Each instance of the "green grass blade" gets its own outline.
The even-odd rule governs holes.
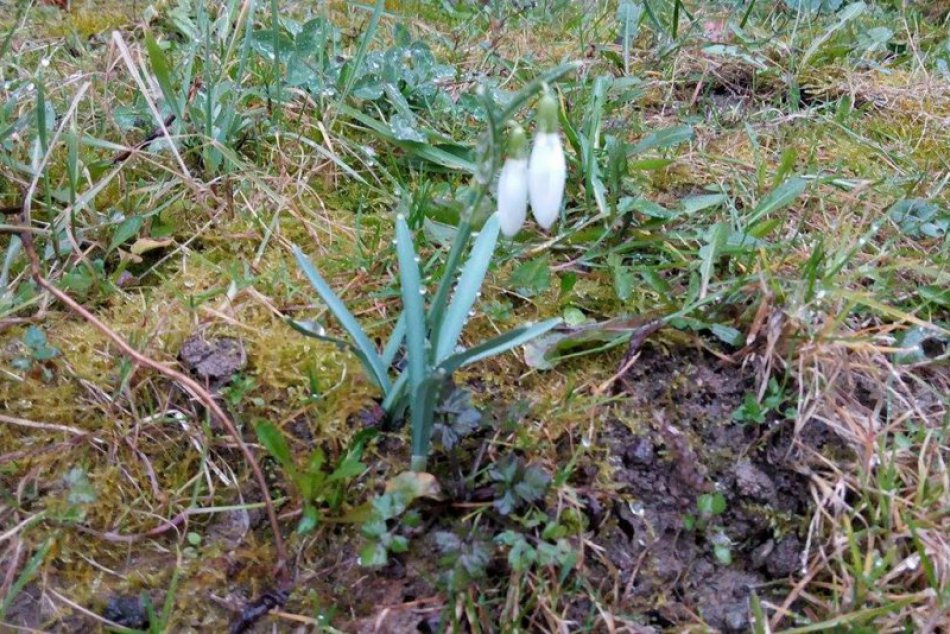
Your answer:
[[[667,149],[684,142],[691,140],[694,135],[693,128],[688,125],[681,125],[659,130],[646,136],[629,151],[628,156],[635,156],[652,149]]]
[[[388,125],[374,118],[346,105],[341,103],[336,107],[339,112],[367,127],[382,139],[404,150],[408,153],[416,157],[451,170],[456,170],[471,174],[475,172],[476,167],[474,162],[463,156],[458,155],[435,145],[398,139],[393,135]]]
[[[427,349],[427,331],[423,298],[424,292],[411,235],[405,215],[400,213],[396,221],[396,243],[400,274],[401,291],[406,319],[406,350],[409,381],[410,409],[413,460],[424,459],[428,452],[429,439],[426,433],[426,418],[431,416],[431,411],[427,412],[423,402],[421,401],[423,384],[428,376]]]
[[[481,229],[459,278],[454,297],[448,308],[438,333],[435,358],[437,363],[445,359],[453,352],[474,304],[479,294],[496,245],[500,226],[497,214],[493,214]]]
[[[533,325],[520,326],[460,353],[453,355],[438,365],[449,374],[462,367],[493,356],[506,352],[535,338],[544,334],[562,323],[561,318],[557,318]]]
[[[343,83],[339,99],[340,103],[345,102],[357,80],[359,79],[359,72],[367,53],[370,43],[375,36],[381,16],[385,7],[385,0],[377,0],[372,14],[366,27],[363,31],[357,51],[352,60],[352,64],[347,72],[342,73],[340,78]]]
[[[388,393],[391,387],[386,368],[372,343],[363,330],[359,323],[333,291],[299,247],[293,246],[293,252],[298,264],[306,277],[324,302],[352,339],[356,347],[366,359],[366,363],[372,372],[371,376],[384,393]]]
[[[753,224],[765,216],[773,212],[784,208],[789,205],[804,192],[807,182],[803,179],[799,177],[793,177],[780,185],[763,198],[747,220],[747,226]]]
[[[32,579],[36,574],[54,544],[55,540],[53,536],[49,536],[37,550],[27,563],[23,570],[11,586],[0,604],[0,621],[3,621],[8,611],[14,600],[23,589]]]
[[[173,86],[171,76],[171,66],[164,52],[151,34],[146,32],[145,42],[151,70],[157,81],[167,104],[176,118],[181,119],[182,113],[178,95]]]
[[[730,231],[728,224],[724,223],[718,223],[711,227],[707,244],[700,248],[699,253],[702,259],[700,268],[701,278],[701,285],[699,293],[699,299],[705,298],[715,265],[719,258],[728,239]]]
[[[543,85],[552,83],[581,66],[581,62],[575,61],[562,64],[536,77],[530,81],[510,99],[502,112],[495,119],[503,124],[512,117],[536,94],[540,91]]]

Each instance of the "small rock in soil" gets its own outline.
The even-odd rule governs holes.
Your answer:
[[[741,495],[763,502],[773,502],[776,497],[776,490],[771,478],[760,469],[748,461],[741,461],[735,466],[736,486]]]
[[[103,613],[103,617],[117,624],[130,628],[145,629],[149,628],[149,617],[145,606],[140,598],[136,596],[117,595],[109,598]]]
[[[766,559],[765,564],[768,575],[773,578],[779,578],[786,577],[796,571],[800,563],[802,547],[801,543],[797,537],[792,535],[784,538],[780,541],[772,552]]]
[[[228,383],[234,375],[245,368],[247,364],[246,352],[242,342],[236,338],[226,337],[207,339],[199,334],[190,337],[184,342],[179,353],[179,359],[185,369],[206,384],[215,389],[219,389]]]
[[[635,466],[643,466],[651,464],[654,460],[654,447],[649,438],[640,436],[635,436],[625,449],[622,460],[625,466],[629,468]]]

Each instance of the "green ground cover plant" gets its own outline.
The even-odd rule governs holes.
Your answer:
[[[950,15],[942,2],[822,0],[378,1],[372,3],[235,0],[0,0],[0,629],[13,631],[640,632],[936,632],[950,619],[950,487],[947,472],[950,407]]]

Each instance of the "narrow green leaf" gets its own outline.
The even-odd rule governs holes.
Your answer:
[[[408,371],[404,370],[396,379],[392,384],[392,387],[385,396],[381,406],[388,416],[395,420],[403,413],[407,403]]]
[[[37,573],[39,568],[56,541],[52,536],[47,538],[30,559],[10,588],[0,604],[0,621],[4,620],[6,613],[18,595]]]
[[[838,21],[829,27],[818,37],[813,40],[811,44],[802,57],[798,67],[804,68],[807,62],[828,40],[833,34],[847,24],[848,22],[862,13],[867,9],[867,5],[863,2],[855,2],[846,6],[838,15]]]
[[[382,354],[382,362],[387,368],[391,366],[397,354],[405,339],[406,331],[406,317],[404,312],[400,314],[387,342]]]
[[[680,125],[656,131],[648,135],[635,145],[627,155],[632,156],[638,155],[653,149],[667,149],[684,142],[691,140],[694,134],[691,126],[685,125]]]
[[[521,88],[507,103],[504,109],[496,118],[499,122],[504,122],[510,119],[533,97],[539,92],[544,84],[551,84],[581,66],[581,61],[572,61],[558,66],[535,77]]]
[[[332,290],[313,265],[299,247],[293,246],[293,253],[302,271],[329,309],[347,332],[362,355],[361,359],[371,372],[371,376],[384,393],[388,392],[391,387],[386,368],[373,345],[355,318]]]
[[[534,325],[517,327],[503,334],[486,341],[463,352],[451,356],[441,363],[439,367],[443,369],[449,374],[462,367],[476,362],[508,351],[546,333],[563,322],[559,317]]]
[[[406,318],[406,348],[409,383],[412,453],[413,457],[425,457],[428,452],[429,437],[425,435],[427,413],[421,398],[421,389],[428,375],[427,350],[427,331],[423,298],[425,290],[421,282],[419,269],[410,231],[404,214],[399,213],[396,220],[396,243],[404,314]]]
[[[690,215],[709,208],[719,208],[728,198],[723,194],[702,194],[688,197],[682,200],[680,203],[684,214]]]
[[[793,177],[774,189],[760,201],[747,220],[747,226],[753,224],[762,218],[762,217],[788,206],[804,192],[807,182],[803,179],[799,177]]]
[[[766,617],[759,598],[754,591],[749,598],[752,621],[751,625],[753,630],[753,634],[771,634],[769,623]]]
[[[730,231],[728,224],[724,223],[718,223],[711,228],[707,244],[702,247],[699,252],[702,259],[700,270],[701,278],[701,284],[699,292],[699,300],[703,299],[706,295],[709,283],[722,250],[728,239]]]
[[[348,341],[328,335],[322,325],[314,321],[305,321],[289,319],[286,321],[293,329],[306,336],[337,345],[342,350],[347,350],[356,356],[369,377],[375,378],[375,370],[371,362],[361,350]]]
[[[495,248],[499,231],[499,220],[497,214],[493,214],[481,229],[459,278],[454,297],[445,314],[444,320],[439,331],[435,358],[436,364],[446,358],[453,352],[481,288]]]
[[[385,0],[377,0],[368,24],[362,31],[358,48],[356,53],[348,65],[348,72],[341,73],[340,78],[343,83],[339,102],[344,103],[359,77],[359,70],[362,66],[370,43],[375,36],[381,16],[385,8]]]
[[[475,173],[476,169],[475,163],[464,156],[451,152],[436,145],[414,141],[401,140],[393,134],[390,126],[374,118],[344,104],[340,103],[336,106],[339,112],[357,121],[368,128],[382,139],[402,149],[408,153],[419,158],[452,170],[457,170],[471,174]],[[462,154],[468,154],[467,149],[454,147]]]
[[[173,86],[171,76],[171,66],[164,52],[158,43],[150,33],[146,33],[145,40],[151,71],[155,77],[163,94],[165,101],[176,117],[180,119],[182,114],[178,95]]]

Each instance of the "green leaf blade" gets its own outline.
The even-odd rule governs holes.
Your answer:
[[[391,384],[386,369],[374,346],[365,333],[357,320],[333,291],[300,248],[294,245],[293,252],[298,264],[306,277],[337,320],[347,332],[362,355],[361,359],[371,372],[371,376],[384,393],[388,393],[391,388]]]
[[[439,333],[435,358],[437,363],[448,357],[454,350],[476,300],[488,269],[497,242],[500,226],[497,214],[493,214],[480,231],[466,263],[462,270],[456,289],[455,296],[449,306]]]

